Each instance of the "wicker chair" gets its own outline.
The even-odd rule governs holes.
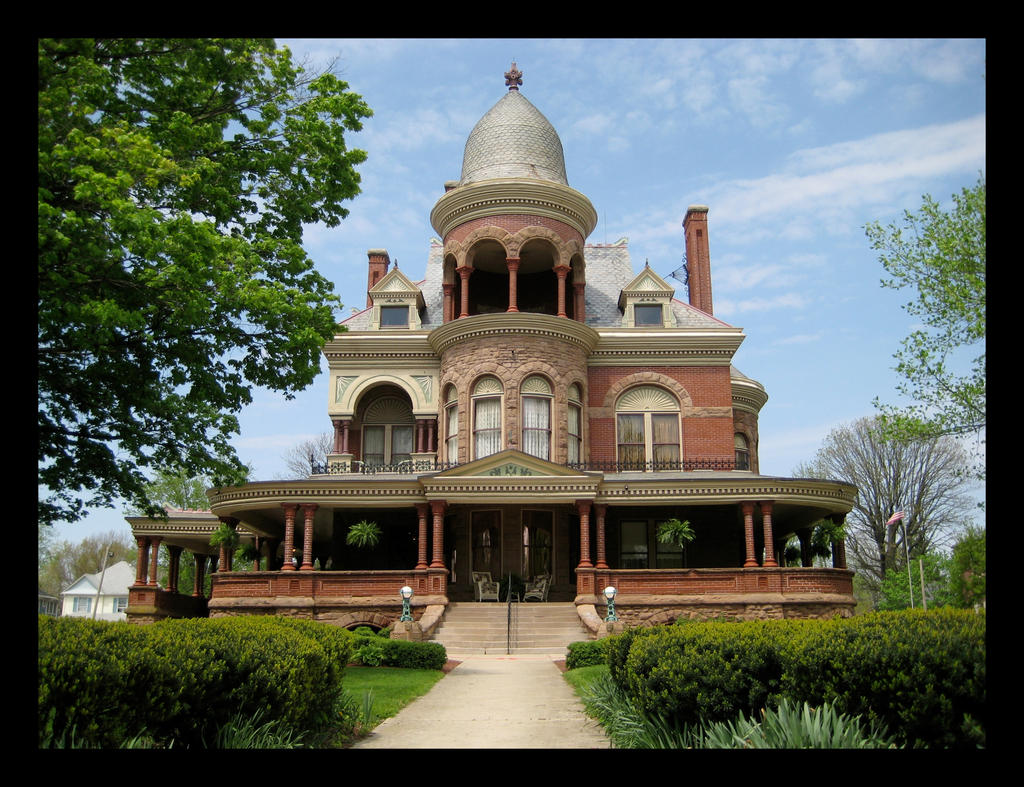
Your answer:
[[[499,600],[499,583],[492,580],[489,572],[472,572],[476,602],[477,601]]]
[[[551,581],[551,576],[547,574],[538,576],[527,582],[523,599],[524,601],[535,600],[546,603]]]

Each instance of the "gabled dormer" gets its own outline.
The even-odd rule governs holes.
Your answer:
[[[425,305],[423,294],[419,287],[408,279],[396,266],[376,282],[368,292],[371,307],[370,328],[385,330],[421,329],[421,313]]]
[[[675,327],[676,323],[671,306],[675,290],[645,264],[643,271],[621,290],[618,302],[619,309],[622,313],[622,327]]]

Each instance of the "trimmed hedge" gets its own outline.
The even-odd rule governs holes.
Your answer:
[[[404,668],[442,670],[447,662],[447,653],[442,643],[390,639],[373,634],[365,635],[348,633],[352,640],[352,655],[356,656],[366,648],[373,654],[379,654],[379,660],[373,658],[377,663],[371,665],[364,659],[364,663],[371,666],[384,666]]]
[[[630,630],[611,639],[608,646],[610,675],[645,715],[660,715],[683,725],[730,720],[740,713],[756,716],[762,707],[776,707],[781,697],[817,706],[830,701],[838,712],[862,716],[865,722],[881,722],[906,746],[971,747],[984,744],[985,714],[985,615],[963,610],[942,609],[878,613],[828,621],[774,621],[731,623],[701,623]]]
[[[319,729],[330,720],[351,650],[351,634],[323,624],[268,617],[169,620],[147,626],[39,616],[39,693],[40,743],[54,745],[72,735],[79,745],[119,747],[126,739],[143,733],[158,741],[174,741],[176,746],[204,746],[233,715],[263,713],[264,719],[280,721],[299,731]]]
[[[607,664],[607,639],[596,640],[580,641],[569,643],[567,650],[566,663],[566,669],[570,670],[583,667]]]

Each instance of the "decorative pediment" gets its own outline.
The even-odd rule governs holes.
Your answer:
[[[620,291],[618,302],[619,309],[623,312],[623,327],[675,327],[675,321],[671,306],[675,290],[645,264],[644,270]]]
[[[603,475],[599,473],[579,471],[525,454],[517,450],[509,449],[498,453],[433,475],[420,477],[426,499],[439,499],[454,503],[515,503],[543,501],[550,502],[569,502],[594,499]]]
[[[368,292],[372,305],[371,328],[396,328],[417,329],[421,327],[419,313],[425,306],[424,297],[419,287],[408,279],[396,266],[381,278]]]

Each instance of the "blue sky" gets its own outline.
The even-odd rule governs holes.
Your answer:
[[[375,111],[362,132],[348,136],[350,146],[367,150],[360,194],[339,227],[308,226],[304,244],[345,305],[339,321],[365,305],[368,248],[384,248],[413,281],[423,277],[432,230],[428,216],[446,181],[459,179],[464,144],[475,123],[507,91],[503,76],[514,59],[524,75],[521,92],[552,122],[562,141],[569,184],[592,200],[600,221],[588,240],[602,244],[627,237],[635,270],[649,264],[686,298],[684,285],[668,277],[683,261],[682,220],[689,204],[707,204],[714,315],[744,330],[747,337],[733,360],[739,370],[764,385],[770,398],[760,414],[760,472],[784,476],[813,455],[831,428],[875,412],[871,400],[897,401],[893,354],[915,323],[901,308],[913,294],[881,288],[882,269],[862,230],[867,221],[897,222],[905,209],[916,210],[926,192],[943,204],[986,169],[985,41],[979,40],[480,39],[280,39],[297,57],[321,66],[336,58],[336,71]],[[293,400],[258,390],[233,443],[259,480],[283,476],[283,454],[298,442],[329,430],[326,362],[318,382]],[[76,541],[95,532],[128,529],[120,509],[96,511],[82,522],[58,528],[58,537]]]

